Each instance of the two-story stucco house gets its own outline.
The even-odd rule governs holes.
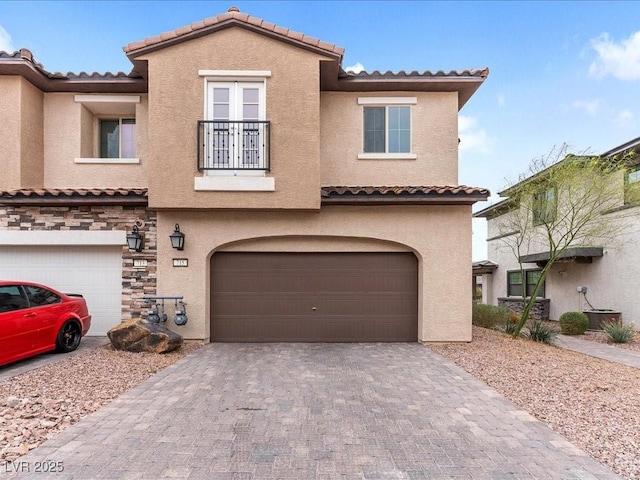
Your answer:
[[[458,185],[458,113],[487,77],[488,69],[431,73],[346,73],[341,66],[344,49],[231,9],[226,13],[124,47],[133,67],[131,74],[50,74],[27,50],[0,54],[0,165],[0,277],[33,279],[86,295],[94,319],[93,334],[103,334],[117,322],[146,313],[145,295],[181,295],[187,304],[188,323],[180,328],[173,324],[173,304],[167,301],[168,325],[188,338],[216,341],[470,341],[471,205],[488,197],[487,189]],[[126,242],[138,234],[143,244],[131,250]],[[172,248],[171,235],[183,237],[183,249]]]
[[[580,239],[563,252],[548,273],[542,289],[537,296],[534,312],[535,317],[557,320],[562,313],[570,311],[608,310],[614,313],[602,312],[603,317],[614,316],[619,317],[640,327],[640,297],[637,293],[636,280],[640,271],[640,258],[637,247],[640,240],[640,209],[634,197],[630,198],[631,186],[636,194],[640,177],[640,137],[599,154],[600,159],[627,158],[626,167],[611,174],[611,195],[605,194],[606,203],[597,214],[602,216],[601,224],[613,226],[611,218],[623,223],[615,228],[617,238],[603,240],[597,237]],[[511,199],[505,199],[478,212],[474,216],[487,219],[488,235],[488,260],[474,265],[474,271],[483,277],[483,302],[507,307],[521,312],[522,294],[531,295],[541,269],[549,259],[549,251],[534,242],[524,245],[520,259],[524,267],[524,272],[520,271],[519,263],[513,251],[506,246],[505,238],[514,233],[501,230],[502,219],[519,206]],[[558,217],[579,218],[567,215],[559,205],[554,215]],[[598,328],[597,315],[589,320],[591,327]],[[508,189],[500,194],[508,198]],[[544,202],[538,206],[544,208]]]

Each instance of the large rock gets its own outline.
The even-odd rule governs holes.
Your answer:
[[[137,319],[133,319],[121,323],[109,330],[107,334],[111,342],[115,349],[136,352],[166,353],[180,348],[183,343],[183,338],[178,334],[170,330],[162,324],[152,323]]]

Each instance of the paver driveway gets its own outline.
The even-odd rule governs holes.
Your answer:
[[[64,472],[46,476],[53,479],[124,478],[282,479],[418,479],[457,478],[490,479],[559,478],[595,479],[619,477],[477,380],[420,344],[209,344],[155,376],[20,459],[11,468],[28,468],[32,471],[19,477],[44,478],[33,471],[37,461],[63,462]]]

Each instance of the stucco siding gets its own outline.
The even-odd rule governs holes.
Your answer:
[[[193,212],[158,212],[158,292],[162,295],[183,295],[188,304],[189,324],[181,331],[189,338],[209,338],[209,260],[213,252],[220,250],[245,251],[413,251],[419,262],[419,305],[418,336],[421,341],[471,341],[471,298],[469,294],[469,281],[471,274],[471,241],[470,206],[400,207],[336,207],[322,207],[321,213],[249,212],[216,212],[212,214]],[[180,252],[172,249],[168,238],[175,223],[179,223],[186,237],[184,251]],[[172,267],[172,258],[188,258],[189,268]]]
[[[0,163],[3,173],[0,177],[0,189],[5,190],[15,189],[20,187],[21,157],[21,138],[20,121],[21,111],[20,92],[21,78],[16,76],[0,76],[0,111],[3,112],[2,119],[0,123],[0,138],[2,138],[2,142],[0,142]]]
[[[141,102],[136,107],[136,117],[137,155],[140,160],[139,164],[95,163],[76,163],[77,158],[98,158],[98,120],[102,116],[94,114],[81,103],[75,101],[75,95],[66,93],[47,93],[44,99],[44,185],[49,188],[114,188],[118,187],[143,188],[147,186],[147,172],[148,158],[146,154],[147,128],[147,103],[146,96],[141,96]],[[107,116],[117,118],[117,114]]]
[[[147,55],[149,70],[149,91],[153,93],[149,106],[149,155],[152,161],[149,171],[149,194],[150,208],[236,208],[241,200],[243,208],[318,209],[320,200],[320,132],[319,56],[315,54],[240,28],[231,28],[182,44],[175,45]],[[199,75],[200,70],[235,71],[269,71],[272,75],[266,79],[266,119],[271,122],[271,171],[266,174],[275,178],[275,192],[242,192],[194,191],[194,178],[203,174],[197,170],[197,121],[204,119],[205,101],[205,77]]]
[[[458,185],[458,160],[457,135],[458,101],[456,92],[394,92],[390,94],[329,92],[321,92],[321,164],[323,185]],[[409,160],[387,159],[358,159],[358,154],[363,153],[363,106],[358,104],[358,97],[417,97],[417,103],[411,106],[411,152],[418,158]]]
[[[43,93],[26,80],[22,79],[21,84],[21,93],[20,97],[21,105],[21,132],[20,136],[21,146],[21,188],[35,188],[42,187],[44,178],[43,169],[44,154],[43,135],[43,106],[44,102]]]

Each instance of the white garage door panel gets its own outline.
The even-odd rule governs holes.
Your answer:
[[[0,278],[11,280],[27,280],[46,284],[66,293],[78,293],[83,295],[87,302],[92,319],[92,325],[88,335],[105,335],[108,330],[121,321],[122,259],[122,247],[84,246],[49,247],[35,246],[22,247],[12,246],[0,246]]]

